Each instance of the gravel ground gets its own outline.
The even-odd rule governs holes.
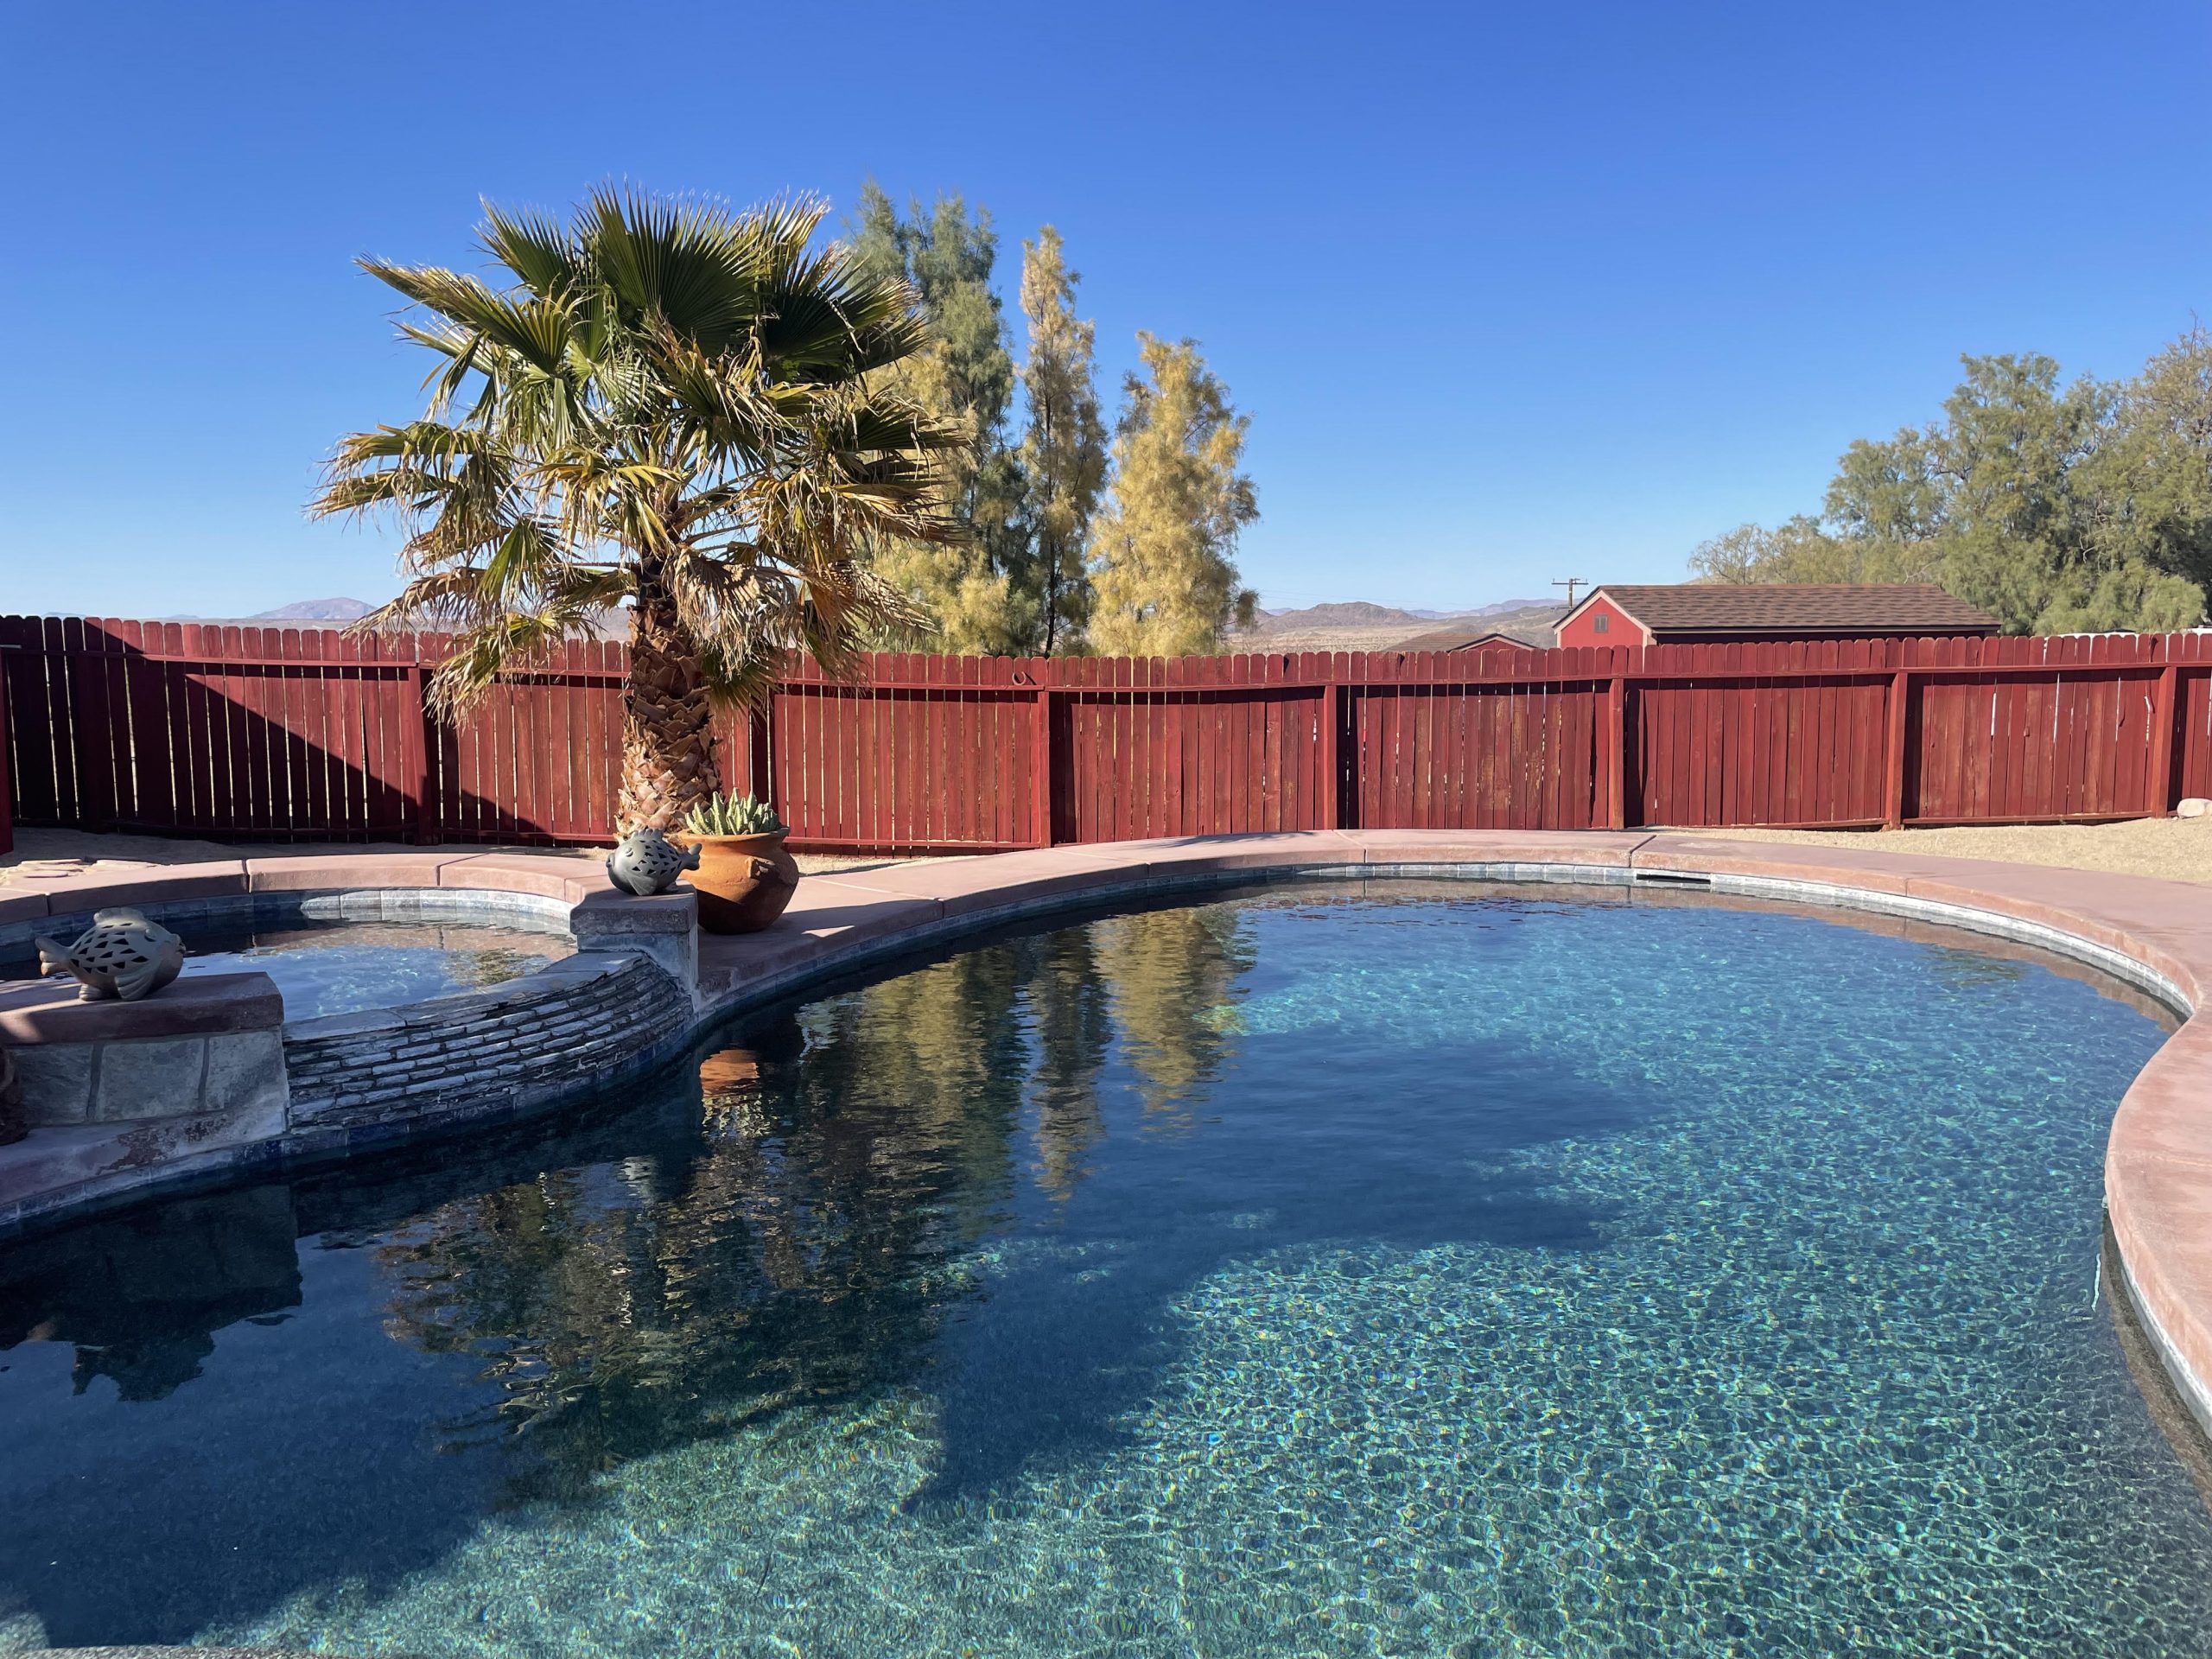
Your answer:
[[[1722,830],[1695,832],[1729,839],[1830,844],[1869,849],[1988,860],[2133,874],[2212,884],[2212,817],[2194,819],[2145,819],[2107,823],[1954,827],[1886,831],[1756,830]]]

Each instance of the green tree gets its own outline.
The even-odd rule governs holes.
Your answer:
[[[1043,626],[1037,645],[1046,656],[1072,647],[1080,640],[1090,611],[1091,590],[1087,567],[1090,525],[1105,480],[1108,447],[1094,378],[1095,326],[1074,315],[1074,292],[1080,276],[1066,268],[1061,235],[1049,225],[1026,248],[1020,298],[1027,327],[1027,358],[1021,372],[1028,413],[1020,457],[1030,491],[1035,593],[1032,602]]]
[[[1970,357],[1940,421],[1848,447],[1827,493],[1821,521],[1796,518],[1772,532],[1751,524],[1704,543],[1692,555],[1692,569],[1713,581],[1935,582],[1991,611],[2010,632],[2186,628],[2203,616],[2205,584],[2212,579],[2212,342],[2192,330],[2124,386],[2085,378],[2062,386],[2056,363],[2044,355]]]
[[[2212,593],[2212,333],[2193,327],[2151,359],[2139,375],[2114,390],[2110,430],[2084,467],[2079,486],[2088,535],[2116,568],[2136,563],[2171,573]]]
[[[1027,649],[1036,620],[1026,484],[1018,456],[1007,442],[1007,417],[1017,378],[1001,301],[990,284],[998,245],[987,209],[970,216],[961,195],[940,196],[928,211],[913,200],[903,221],[888,196],[872,181],[863,184],[850,235],[855,257],[880,280],[905,279],[918,294],[927,333],[925,346],[892,370],[892,385],[961,432],[964,442],[942,455],[945,492],[954,517],[969,532],[966,541],[950,546],[928,539],[883,548],[876,569],[927,614],[918,635],[944,651],[1001,653]]]
[[[1942,504],[1934,537],[1950,588],[1994,613],[2010,632],[2030,632],[2072,584],[2067,580],[2086,555],[2070,483],[2075,468],[2094,442],[2107,392],[2088,380],[2062,389],[2056,364],[2045,356],[1966,358],[1966,377],[1945,403],[1945,418],[1926,433],[1927,465],[1940,490]]]
[[[1694,576],[1701,581],[1840,584],[1935,582],[1929,543],[1835,536],[1811,518],[1799,514],[1771,530],[1749,523],[1698,545],[1689,559]]]
[[[1114,472],[1109,501],[1096,526],[1092,645],[1105,654],[1172,656],[1217,652],[1229,627],[1249,626],[1257,595],[1240,584],[1233,556],[1239,531],[1259,517],[1252,483],[1238,469],[1249,418],[1236,412],[1220,380],[1208,371],[1193,341],[1169,342],[1140,332],[1138,340],[1145,375],[1129,374],[1113,451]]]
[[[588,633],[609,607],[630,607],[630,668],[623,695],[622,823],[668,826],[719,785],[710,728],[715,704],[760,693],[791,648],[836,668],[864,632],[902,620],[908,607],[870,568],[871,553],[888,538],[931,544],[959,535],[939,505],[930,455],[960,440],[923,410],[874,382],[922,348],[924,331],[907,285],[868,273],[841,247],[809,251],[823,206],[792,202],[747,212],[607,188],[594,194],[570,223],[487,208],[483,245],[501,267],[499,285],[441,268],[364,260],[364,268],[423,309],[401,333],[442,359],[423,417],[343,438],[311,511],[324,515],[390,511],[404,524],[405,590],[364,623],[379,629],[427,624],[457,630],[456,649],[431,682],[437,706],[450,712],[554,642]]]

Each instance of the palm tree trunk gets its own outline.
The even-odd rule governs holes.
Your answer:
[[[632,619],[629,673],[623,694],[623,760],[618,828],[624,832],[639,827],[675,828],[692,805],[711,796],[721,785],[713,753],[712,712],[696,645],[677,620],[672,602],[649,581],[641,581]]]

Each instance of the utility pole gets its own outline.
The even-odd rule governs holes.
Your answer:
[[[1586,579],[1578,577],[1553,582],[1550,585],[1556,587],[1564,587],[1567,591],[1567,607],[1571,612],[1575,605],[1577,588],[1586,584]]]

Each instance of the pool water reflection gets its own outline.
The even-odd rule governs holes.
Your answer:
[[[2212,1522],[2134,1390],[2095,1289],[2101,1146],[2114,1102],[2162,1034],[2138,1008],[2037,963],[1798,916],[1376,886],[1262,893],[1071,925],[1000,940],[735,1032],[689,1085],[439,1158],[177,1201],[0,1249],[0,1630],[24,1641],[250,1640],[366,1654],[2212,1653]]]

